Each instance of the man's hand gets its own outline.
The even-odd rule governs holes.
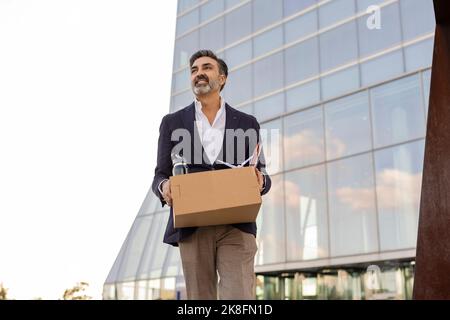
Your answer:
[[[260,189],[260,192],[264,191],[263,190],[264,178],[261,172],[255,167],[255,171],[257,175],[259,185]]]
[[[163,182],[162,187],[162,194],[164,199],[169,206],[172,206],[172,199],[170,185],[170,180],[167,180]]]

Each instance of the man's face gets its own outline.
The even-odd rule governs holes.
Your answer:
[[[205,95],[215,91],[219,91],[221,86],[225,83],[225,76],[219,73],[219,67],[217,61],[209,57],[201,57],[195,60],[191,68],[191,86],[193,91],[195,95]]]

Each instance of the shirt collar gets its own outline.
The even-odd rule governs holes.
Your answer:
[[[220,106],[218,111],[218,115],[220,115],[223,111],[224,113],[225,107],[225,100],[220,94]],[[200,101],[195,97],[194,101],[195,105],[196,112],[201,113],[202,113],[202,106]]]

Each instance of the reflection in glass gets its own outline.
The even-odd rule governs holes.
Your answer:
[[[300,0],[302,1],[296,0],[283,0],[284,14],[285,18],[286,17],[312,6],[316,4],[316,0]]]
[[[200,48],[207,48],[213,51],[216,51],[224,47],[224,17],[217,19],[200,28]]]
[[[286,203],[285,201],[286,211],[287,259],[291,261],[294,260],[306,260],[322,258],[328,256],[328,238],[326,186],[324,165],[308,168],[292,172],[286,175],[285,181]]]
[[[193,94],[191,90],[188,90],[184,92],[175,96],[173,96],[173,106],[172,111],[175,111],[180,109],[192,103],[194,99],[193,96]]]
[[[201,6],[201,22],[203,22],[223,12],[224,6],[224,1],[222,0],[210,0]]]
[[[367,26],[367,21],[370,15],[373,15],[373,12],[362,16],[358,19],[358,28],[360,52],[360,57],[365,57],[393,46],[398,45],[401,41],[401,28],[399,20],[399,14],[398,3],[393,3],[393,4],[383,7],[380,12],[381,18],[381,23],[382,27],[379,29],[369,29]]]
[[[423,137],[425,132],[424,113],[422,106],[422,98],[420,92],[420,83],[418,74],[411,76],[382,85],[371,90],[371,101],[373,121],[374,137],[374,144],[376,148],[416,138]]]
[[[369,60],[361,64],[362,84],[364,86],[375,84],[394,77],[404,72],[403,55],[401,50],[397,50],[371,60]]]
[[[402,18],[403,36],[405,41],[409,40],[427,33],[433,32],[435,29],[435,19],[433,3],[432,1],[414,0],[408,0],[406,1],[400,1],[401,10],[402,14]],[[420,16],[420,19],[416,18]]]
[[[426,115],[427,116],[428,115],[429,99],[430,94],[431,76],[431,69],[427,70],[422,73],[423,91]]]
[[[188,67],[189,68],[185,68],[178,72],[174,75],[174,81],[175,83],[174,92],[178,92],[185,89],[190,89],[190,68]]]
[[[355,21],[351,21],[336,28],[321,34],[320,37],[320,52],[321,68],[322,72],[342,65],[358,58],[358,47],[356,25]]]
[[[281,26],[279,26],[254,37],[253,41],[254,47],[254,56],[257,57],[275,49],[280,48],[283,44],[283,31]]]
[[[366,12],[366,11],[369,6],[378,5],[385,1],[386,0],[358,0],[356,1],[357,7],[357,11],[360,12]]]
[[[315,81],[308,82],[302,85],[293,88],[286,91],[286,103],[287,111],[291,111],[314,105],[320,101],[320,80],[313,80]]]
[[[259,96],[278,89],[282,88],[284,79],[283,70],[283,52],[279,52],[269,56],[254,63],[254,87],[255,97]]]
[[[258,251],[256,255],[256,265],[260,265],[272,263],[285,262],[285,240],[284,203],[283,180],[283,175],[276,175],[271,177],[272,183],[271,191],[264,196],[264,200],[257,218],[257,222],[258,234],[257,239]]]
[[[373,252],[378,250],[377,239],[377,228],[375,204],[375,196],[373,172],[373,164],[371,154],[364,154],[357,156],[332,162],[328,164],[328,178],[330,241],[331,245],[330,252],[330,256],[336,256],[356,254]]]
[[[434,38],[432,38],[427,40],[419,42],[404,48],[405,56],[406,71],[408,72],[429,67],[430,67],[432,63],[432,59],[434,44]]]
[[[357,89],[360,85],[359,76],[358,66],[354,66],[331,74],[322,78],[321,77],[322,89],[322,95],[324,100],[341,95]]]
[[[284,92],[276,94],[255,102],[254,104],[255,116],[258,120],[260,122],[264,121],[279,115],[284,111]]]
[[[189,65],[189,59],[192,54],[198,50],[199,36],[198,30],[190,33],[183,37],[177,40],[175,44],[174,65],[174,70],[178,70],[179,68],[184,67]]]
[[[180,13],[184,12],[185,11],[194,6],[200,2],[200,0],[179,0],[178,3],[178,8],[177,12]]]
[[[127,238],[127,246],[121,257],[122,263],[120,267],[119,271],[117,275],[116,281],[123,281],[135,279],[138,272],[139,265],[141,260],[141,256],[143,255],[145,246],[147,242],[147,237],[149,233],[152,223],[154,215],[149,215],[136,219],[129,234]]]
[[[238,69],[229,73],[227,81],[224,89],[226,92],[227,101],[232,105],[234,105],[250,100],[252,97],[252,91],[250,90],[252,83],[252,65],[248,65]]]
[[[197,26],[199,23],[199,9],[195,9],[190,12],[182,16],[177,19],[176,34],[178,36]]]
[[[318,43],[317,37],[315,37],[290,47],[285,50],[285,66],[286,86],[317,75],[319,72]]]
[[[259,0],[257,1],[253,1],[253,32],[255,32],[262,28],[267,26],[280,20],[281,20],[283,12],[282,1],[264,0]]]
[[[163,276],[163,264],[167,256],[168,246],[161,241],[163,238],[165,229],[160,226],[166,225],[169,215],[168,213],[160,213],[154,215],[153,221],[149,233],[148,237],[146,240],[147,245],[141,254],[141,260],[139,269],[137,273],[137,278],[143,279],[148,278],[159,278]]]
[[[243,63],[247,62],[252,59],[252,44],[251,40],[242,43],[236,46],[230,48],[226,50],[226,53],[225,60],[228,66],[229,70]]]
[[[285,151],[284,155],[285,159],[285,166],[287,170],[304,166],[324,161],[324,148],[323,125],[322,107],[318,106],[286,117],[285,120],[284,139]]]
[[[261,124],[261,138],[263,143],[263,147],[266,164],[266,169],[269,174],[274,174],[279,172],[283,170],[282,163],[283,144],[282,137],[282,123],[280,119],[277,119]]]
[[[226,45],[229,45],[244,37],[249,35],[252,31],[251,18],[251,3],[249,3],[237,9],[232,11],[225,16],[225,41]]]
[[[290,43],[301,38],[313,33],[317,31],[317,12],[314,10],[293,19],[285,23],[285,43]],[[297,3],[302,3],[297,0],[293,0]]]
[[[355,2],[346,0],[335,0],[327,3],[319,7],[319,24],[321,29],[352,16],[355,14]]]
[[[370,125],[369,110],[369,100],[367,90],[353,95],[333,101],[325,105],[326,141],[327,155],[327,159],[332,159],[342,157],[348,155],[357,153],[371,149]]]
[[[375,155],[376,177],[380,235],[381,250],[389,250],[409,248],[415,247],[416,243],[422,177],[424,146],[424,141],[420,140],[415,142],[377,151]]]

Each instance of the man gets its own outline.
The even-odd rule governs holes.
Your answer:
[[[157,162],[152,188],[155,194],[160,198],[163,207],[167,203],[170,207],[170,214],[164,237],[164,242],[179,247],[185,280],[188,299],[217,299],[217,283],[219,274],[219,299],[255,299],[254,258],[257,250],[256,239],[256,223],[244,223],[232,225],[180,228],[174,228],[172,202],[169,176],[172,174],[172,154],[177,141],[172,141],[174,130],[187,129],[192,139],[193,152],[182,155],[188,159],[188,173],[220,169],[230,169],[226,164],[240,165],[243,158],[248,159],[259,141],[259,125],[255,117],[239,111],[229,106],[219,94],[224,87],[227,79],[228,69],[226,63],[209,50],[200,50],[190,57],[191,84],[195,99],[190,105],[176,112],[163,117],[160,127]],[[260,160],[255,170],[257,174],[261,194],[267,193],[271,186],[271,181],[265,170],[264,154],[261,150]],[[246,139],[238,141],[227,134],[231,132],[255,132],[256,140]],[[201,152],[201,161],[193,161],[194,156],[197,152]],[[198,139],[202,149],[196,148]],[[239,150],[244,150],[244,154],[239,154]]]

